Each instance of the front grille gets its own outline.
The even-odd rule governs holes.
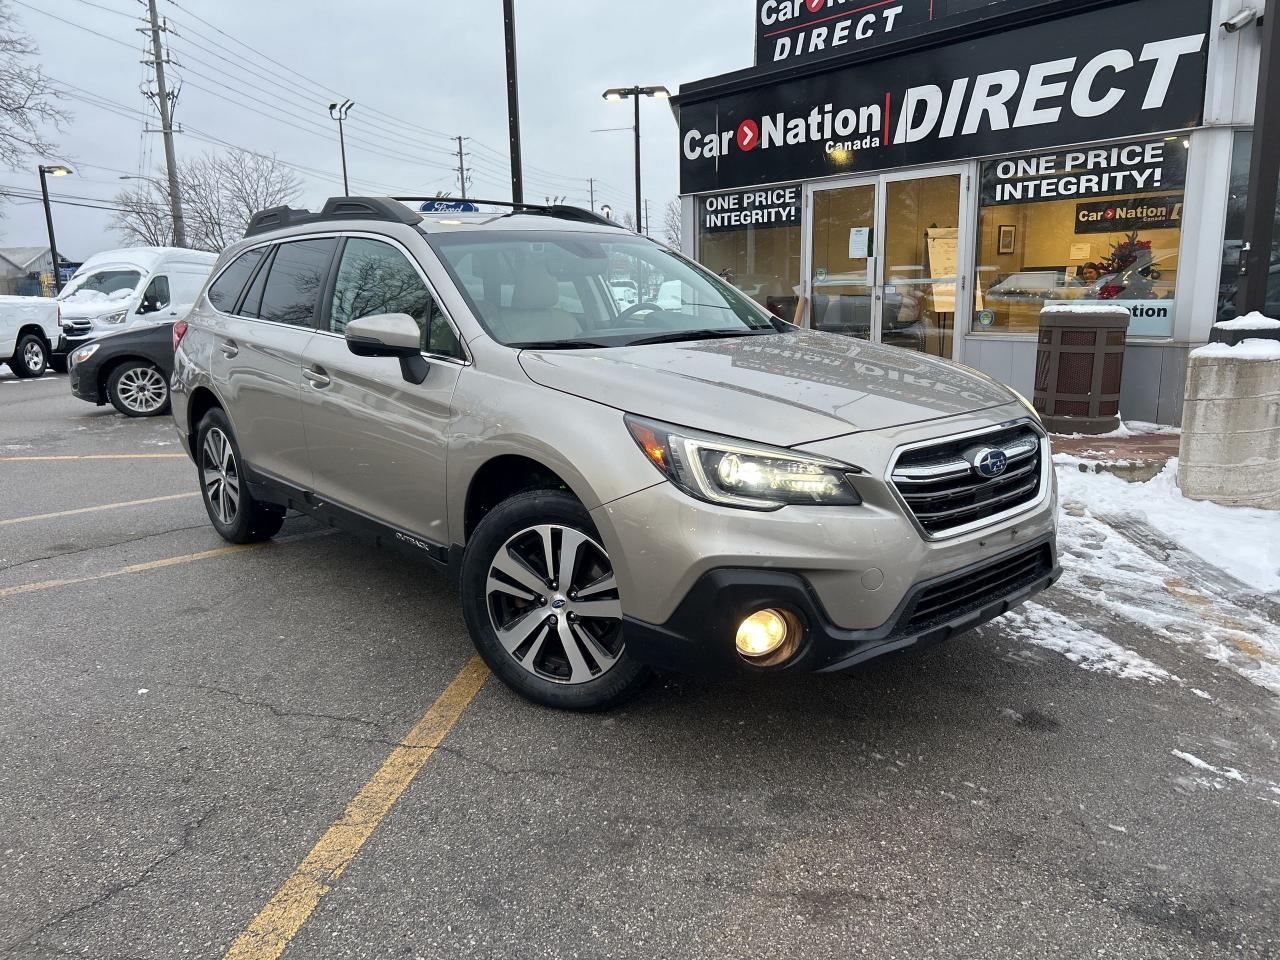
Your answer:
[[[1023,424],[990,433],[949,440],[904,452],[895,463],[891,476],[895,487],[925,532],[935,536],[993,517],[1037,499],[1041,491],[1042,447],[1040,434],[1028,425]],[[986,448],[1002,451],[1007,459],[1006,469],[999,476],[989,479],[977,473],[973,465],[975,454]]]
[[[922,591],[916,599],[905,629],[906,634],[917,634],[935,625],[947,622],[1009,595],[1037,581],[1052,571],[1052,554],[1049,545],[1042,545],[1020,553],[1000,558],[990,564],[943,581]]]
[[[66,336],[83,336],[89,334],[92,329],[92,321],[88,320],[69,320],[63,322],[63,331]]]

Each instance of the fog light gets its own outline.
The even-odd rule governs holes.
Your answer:
[[[741,622],[736,635],[736,648],[742,656],[754,662],[759,662],[784,649],[793,647],[798,639],[798,624],[793,616],[783,610],[763,609],[753,613]]]

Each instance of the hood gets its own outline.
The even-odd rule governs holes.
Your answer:
[[[132,297],[132,292],[128,297],[112,298],[105,297],[94,299],[67,299],[58,301],[61,315],[64,320],[71,319],[94,319],[123,311],[129,310]]]
[[[1016,398],[1008,389],[970,368],[910,351],[819,332],[801,331],[796,333],[637,346],[589,351],[525,351],[520,354],[521,367],[535,383],[636,414],[719,434],[783,446],[792,446],[855,432],[873,430],[970,413],[1008,403]]]

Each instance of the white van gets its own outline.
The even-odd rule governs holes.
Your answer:
[[[216,254],[173,247],[133,247],[99,253],[87,259],[59,294],[62,335],[54,353],[66,355],[87,340],[143,323],[167,323],[186,316],[206,281],[217,258]]]

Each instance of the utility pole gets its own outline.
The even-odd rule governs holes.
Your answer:
[[[1257,28],[1261,33],[1261,49],[1246,216],[1236,308],[1240,316],[1265,310],[1273,253],[1277,200],[1277,181],[1280,177],[1280,1],[1267,0],[1264,14],[1256,18]]]
[[[149,31],[151,36],[153,59],[152,63],[156,79],[156,102],[159,113],[167,166],[169,199],[173,224],[173,239],[175,246],[186,247],[185,228],[173,136],[172,114],[164,70],[166,61],[160,38],[162,28],[158,16],[156,0],[147,0],[149,15]]]
[[[595,208],[594,195],[594,178],[588,178],[590,203],[590,209],[594,212]]]
[[[466,173],[463,148],[464,137],[458,136],[456,138],[458,149],[459,180],[461,193],[461,197],[464,201],[467,197]]]
[[[650,235],[649,199],[645,197],[644,204],[644,232],[646,236]]]
[[[506,59],[509,130],[509,141],[512,202],[518,205],[523,203],[523,189],[517,68],[514,0],[503,0]]]
[[[641,147],[640,124],[640,93],[638,89],[632,96],[634,102],[634,138],[635,160],[636,221],[635,227],[637,233],[641,233],[641,215],[642,199],[641,176]]]

